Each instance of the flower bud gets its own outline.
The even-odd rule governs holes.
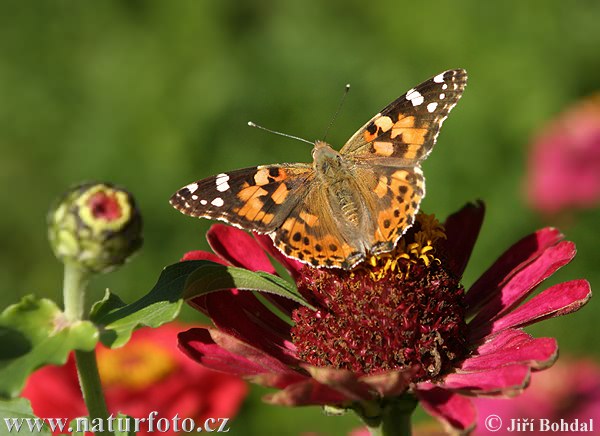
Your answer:
[[[100,183],[86,183],[75,187],[68,191],[51,210],[48,217],[49,239],[54,253],[61,261],[74,263],[88,272],[106,272],[120,265],[142,245],[142,219],[131,194],[110,184]]]

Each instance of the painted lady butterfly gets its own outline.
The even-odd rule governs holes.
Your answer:
[[[313,164],[301,163],[266,165],[224,173],[187,185],[174,194],[170,201],[175,208],[187,215],[224,221],[238,227],[271,236],[276,247],[288,256],[318,267],[336,267],[350,269],[369,255],[391,251],[404,232],[412,225],[425,191],[424,177],[420,165],[432,150],[443,122],[461,97],[467,81],[466,70],[457,69],[443,72],[417,86],[390,104],[357,131],[338,152],[322,141],[316,141],[312,152]]]

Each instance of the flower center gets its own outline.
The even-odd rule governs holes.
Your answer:
[[[313,365],[347,369],[360,374],[368,374],[405,368],[418,365],[420,369],[416,377],[420,380],[433,378],[452,366],[452,362],[466,355],[466,329],[463,300],[464,290],[458,279],[446,269],[437,242],[445,237],[442,226],[433,216],[419,214],[415,224],[399,242],[395,250],[372,258],[352,271],[305,267],[298,285],[301,292],[318,308],[316,312],[304,307],[295,311],[293,317],[295,325],[292,329],[292,337],[300,358]]]
[[[117,219],[121,216],[121,207],[118,200],[115,195],[111,195],[105,192],[97,192],[88,199],[88,204],[94,217],[98,219],[102,218],[108,221],[111,221]]]
[[[109,350],[104,348],[98,349],[98,366],[103,386],[116,386],[139,390],[146,388],[165,378],[177,369],[177,363],[174,357],[166,350],[149,341],[137,341],[122,348]]]

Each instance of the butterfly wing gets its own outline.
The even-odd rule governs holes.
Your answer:
[[[278,230],[271,235],[276,247],[286,255],[315,266],[338,267],[348,269],[364,258],[365,250],[356,236],[343,231],[343,223],[340,223],[336,214],[332,212],[326,185],[312,182],[307,188],[305,197],[293,208]]]
[[[425,194],[425,186],[423,174],[419,166],[405,168],[377,166],[358,166],[355,170],[358,180],[366,184],[360,189],[365,191],[363,195],[368,199],[365,203],[369,210],[370,223],[368,227],[370,254],[377,254],[391,251],[400,237],[412,226],[421,201]]]
[[[243,169],[221,174],[192,183],[182,188],[171,197],[170,203],[181,212],[187,215],[224,221],[241,228],[262,233],[274,232],[282,224],[296,204],[301,201],[314,175],[311,167],[306,164],[283,164],[281,165],[268,165]]]
[[[413,88],[386,107],[353,135],[339,152],[361,160],[369,159],[374,164],[380,163],[389,166],[413,166],[425,159],[433,147],[443,123],[462,95],[467,81],[466,70],[456,69],[443,72]]]

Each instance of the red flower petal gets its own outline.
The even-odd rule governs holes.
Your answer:
[[[254,376],[269,373],[287,374],[293,372],[283,363],[263,352],[230,336],[213,329],[193,328],[187,331],[179,333],[178,337],[180,349],[191,358],[206,367],[240,376]]]
[[[585,280],[574,280],[567,282],[555,285],[544,291],[510,313],[501,318],[470,332],[470,336],[474,340],[505,329],[521,327],[549,318],[559,316],[573,312],[577,310],[587,302],[591,297],[591,291],[589,283]]]
[[[192,251],[185,253],[181,260],[181,261],[200,260],[206,260],[221,264],[226,265],[223,259],[216,255],[212,253],[200,250],[195,250],[197,251]]]
[[[548,248],[554,245],[563,239],[563,235],[557,230],[553,228],[545,228],[525,237],[512,246],[499,257],[494,263],[472,286],[466,294],[465,299],[468,309],[468,314],[472,314],[487,301],[494,296],[493,289],[499,288],[511,278],[513,274],[521,269],[538,257]]]
[[[459,211],[449,216],[444,224],[447,239],[443,242],[444,250],[447,254],[449,268],[459,277],[461,278],[471,254],[480,230],[483,221],[485,210],[483,202],[479,201],[475,203],[468,204]]]
[[[575,245],[569,241],[563,241],[548,248],[537,257],[509,278],[491,293],[494,297],[486,303],[471,322],[470,327],[475,329],[491,320],[499,318],[518,304],[543,281],[572,260],[576,252]]]
[[[519,393],[529,384],[530,370],[526,365],[516,364],[505,366],[494,368],[487,371],[471,372],[458,372],[447,375],[444,379],[442,387],[448,389],[454,390],[473,395],[486,394],[500,394],[509,396],[513,396]]]
[[[234,227],[221,224],[216,224],[211,227],[207,233],[207,239],[214,252],[229,262],[234,266],[245,268],[254,271],[264,271],[273,274],[277,274],[268,257],[251,235],[241,230]]]
[[[476,424],[476,410],[470,399],[429,384],[420,384],[415,393],[423,408],[431,415],[444,423],[448,428],[449,434],[453,430],[459,430],[461,433],[466,434],[473,430]]]
[[[485,342],[477,346],[476,353],[483,355],[497,352],[507,347],[511,347],[523,343],[532,338],[531,336],[520,329],[508,329],[486,338]]]
[[[517,341],[513,341],[509,346],[499,347],[496,351],[484,354],[474,356],[465,360],[461,366],[461,371],[475,371],[490,370],[497,367],[516,364],[524,364],[535,369],[539,369],[548,367],[555,361],[558,356],[558,346],[555,338],[536,338],[530,337]],[[494,338],[491,342],[495,342]]]
[[[206,296],[206,305],[209,315],[216,326],[224,332],[261,350],[278,359],[291,365],[295,365],[298,361],[295,354],[295,348],[290,340],[289,333],[290,329],[289,325],[272,313],[250,292],[243,291],[236,295],[225,292],[214,293]]]

